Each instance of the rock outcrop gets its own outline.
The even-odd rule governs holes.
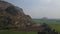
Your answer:
[[[12,27],[25,27],[32,26],[33,22],[30,16],[29,15],[25,15],[23,11],[23,9],[13,5],[14,4],[9,3],[5,1],[0,1],[0,25],[1,23],[0,28],[3,27],[1,28]]]

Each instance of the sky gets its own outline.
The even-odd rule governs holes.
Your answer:
[[[41,17],[53,18],[53,19],[56,18],[60,19],[60,0],[4,0],[13,4],[14,4],[14,5],[19,7],[23,9],[24,13],[31,16],[33,18],[43,18]]]

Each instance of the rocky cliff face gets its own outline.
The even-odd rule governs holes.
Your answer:
[[[32,26],[33,22],[30,16],[29,15],[25,15],[23,11],[23,9],[13,5],[14,4],[9,3],[5,1],[0,1],[0,25],[1,23],[0,27],[7,27],[13,25],[14,27],[14,25],[19,27],[24,26],[24,27],[31,26]]]

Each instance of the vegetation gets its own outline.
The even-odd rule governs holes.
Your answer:
[[[16,31],[12,31],[4,30],[0,30],[0,34],[37,34],[37,32],[28,32]]]
[[[60,20],[52,19],[46,20],[36,19],[35,21],[35,19],[33,20],[37,23],[43,24],[41,23],[46,23],[47,24],[52,28],[59,32],[60,32]]]
[[[54,19],[53,20],[47,20],[47,18],[44,17],[44,19],[37,19],[37,20],[34,20],[36,23],[34,23],[29,15],[27,15],[23,13],[23,9],[20,8],[15,6],[7,2],[4,1],[0,1],[0,4],[1,6],[0,6],[0,34],[37,34],[37,32],[26,32],[26,30],[31,31],[34,30],[35,31],[41,30],[40,28],[40,24],[42,24],[42,23],[46,23],[46,24],[43,24],[44,26],[43,26],[42,30],[46,29],[47,26],[47,29],[49,29],[49,27],[46,25],[47,24],[57,31],[60,32],[60,21],[59,20],[54,20]],[[13,31],[13,30],[19,30],[19,31]],[[36,25],[38,22],[39,26],[38,25]],[[20,30],[22,30],[21,32]],[[23,30],[25,30],[25,32]],[[29,30],[29,29],[31,29]],[[22,29],[21,28],[22,28]],[[11,30],[12,30],[12,31]],[[45,31],[44,32],[45,32]]]

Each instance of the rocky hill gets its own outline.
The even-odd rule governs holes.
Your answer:
[[[25,15],[23,11],[23,9],[13,5],[14,4],[9,3],[5,1],[0,1],[0,28],[13,27],[25,27],[32,26],[33,22],[30,16],[29,15]]]
[[[53,29],[49,28],[51,27],[45,24],[41,25],[40,24],[38,25],[32,21],[31,17],[28,15],[24,14],[23,9],[13,5],[14,4],[9,3],[5,1],[0,1],[0,29],[9,29],[22,31],[39,31],[38,34],[44,33],[42,34],[46,33],[51,34],[55,34],[59,32],[55,31],[55,29],[51,30]],[[41,31],[41,32],[40,33],[40,31]]]

